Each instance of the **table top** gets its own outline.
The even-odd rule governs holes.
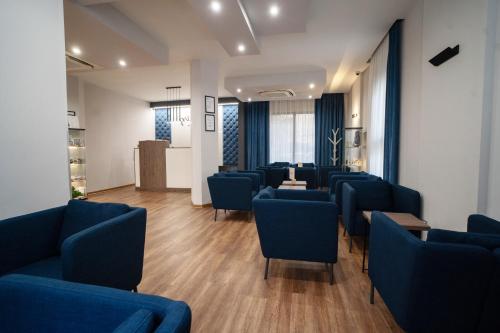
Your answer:
[[[411,214],[407,213],[381,212],[406,229],[414,231],[424,231],[432,229],[427,223]],[[371,224],[371,217],[372,211],[363,211],[363,217]]]
[[[280,184],[279,189],[294,190],[306,190],[306,186],[296,185],[281,185]]]
[[[293,186],[307,186],[307,182],[306,181],[296,180],[284,180],[282,184],[282,185]]]

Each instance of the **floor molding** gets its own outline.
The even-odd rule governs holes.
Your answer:
[[[134,184],[126,184],[128,185],[123,185],[115,187],[105,189],[89,192],[88,191],[87,195],[96,194],[100,193],[114,190],[128,187],[136,185]]]

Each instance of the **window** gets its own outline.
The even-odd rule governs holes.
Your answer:
[[[305,100],[303,101],[271,101],[270,104],[270,162],[275,162],[280,161],[296,163],[301,162],[314,162],[315,136],[314,109],[314,100]]]

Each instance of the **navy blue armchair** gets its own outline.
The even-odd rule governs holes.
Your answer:
[[[350,238],[349,252],[352,252],[352,236],[363,235],[369,231],[369,227],[362,215],[362,211],[382,211],[404,213],[409,213],[420,218],[421,210],[421,200],[419,192],[413,190],[399,185],[394,185],[384,181],[369,181],[357,180],[353,181],[344,182],[342,189],[342,219],[346,230]]]
[[[493,249],[500,247],[500,236],[461,233],[434,229],[429,231],[427,241],[424,242],[380,212],[373,212],[371,220],[369,262],[369,276],[372,282],[370,300],[372,304],[375,287],[399,325],[408,333],[427,332],[499,332],[500,328],[498,316],[499,302],[498,293],[492,297],[492,286],[498,287],[499,281],[495,273],[495,266],[498,274],[500,252]],[[489,311],[485,303],[491,301]]]
[[[330,201],[327,192],[312,190],[277,190],[267,187],[256,196],[253,201],[257,228],[262,252],[266,260],[265,279],[267,279],[270,258],[290,260],[297,260],[327,263],[329,265],[330,283],[333,284],[333,265],[337,260],[338,226],[336,205]]]
[[[264,188],[266,186],[265,182],[266,180],[266,176],[264,171],[262,170],[238,170],[235,172],[240,173],[249,173],[258,174],[259,176],[259,180],[260,186],[259,190]]]
[[[299,167],[295,168],[295,178],[296,180],[305,181],[307,182],[307,189],[317,189],[318,185],[317,184],[317,169],[314,167]]]
[[[219,209],[243,211],[252,211],[252,200],[258,190],[260,177],[256,174],[223,173],[219,173],[207,178],[213,208],[215,209],[214,221],[217,221],[217,213]]]
[[[344,182],[355,181],[371,181],[382,180],[378,177],[367,173],[342,173],[342,174],[331,172],[329,175],[329,192],[331,200],[336,203],[339,211],[339,215],[342,215],[342,190]]]
[[[257,169],[260,170],[264,172],[265,174],[265,180],[266,186],[270,186],[274,188],[278,188],[283,182],[284,180],[288,179],[288,167],[282,167],[269,166],[265,167],[261,167]]]
[[[0,221],[0,275],[16,273],[40,276],[64,280],[105,286],[135,291],[142,278],[146,220],[146,210],[142,208],[132,208],[124,204],[98,203],[75,200],[70,200],[68,205]]]
[[[317,167],[318,171],[318,183],[319,187],[328,187],[329,175],[332,172],[341,173],[343,174],[351,172],[349,167],[325,165],[321,165]]]
[[[183,302],[170,300],[162,297],[138,294],[104,287],[81,284],[25,275],[18,275],[14,274],[0,278],[0,294],[2,298],[0,305],[0,331],[5,332],[28,333],[34,332],[49,333],[113,332],[117,333],[144,332],[169,333],[189,333],[191,323],[191,312],[188,305]]]

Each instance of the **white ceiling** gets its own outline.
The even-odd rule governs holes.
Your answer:
[[[355,79],[355,71],[366,69],[366,62],[375,48],[396,19],[405,17],[413,1],[407,0],[304,0],[300,8],[302,0],[274,1],[283,7],[278,19],[271,19],[267,12],[261,13],[266,7],[267,0],[242,0],[254,31],[260,55],[232,56],[222,47],[220,32],[211,30],[211,23],[193,9],[188,0],[119,0],[111,3],[115,8],[153,38],[168,48],[168,65],[149,65],[145,67],[136,67],[133,63],[125,70],[110,69],[76,74],[86,81],[148,101],[165,100],[164,87],[171,85],[182,85],[184,98],[189,98],[189,60],[205,57],[218,60],[220,67],[219,96],[232,96],[224,87],[224,77],[250,76],[280,73],[293,73],[321,68],[327,71],[324,92],[347,92]],[[288,20],[283,17],[288,12],[299,19]],[[288,3],[297,7],[284,9]],[[195,0],[207,3],[207,11],[209,0]],[[66,26],[81,23],[67,22]],[[281,18],[284,26],[278,26]],[[109,40],[109,46],[117,41]],[[84,52],[87,46],[81,45]]]

